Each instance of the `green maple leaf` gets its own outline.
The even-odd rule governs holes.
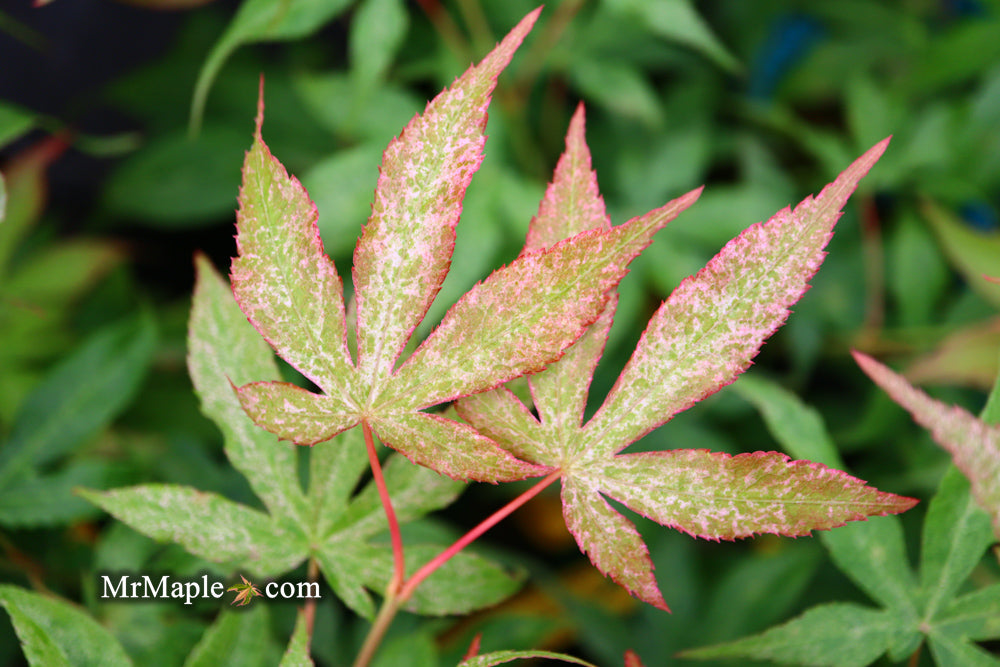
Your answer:
[[[877,609],[851,603],[834,603],[817,606],[784,624],[732,642],[683,652],[684,657],[709,659],[744,657],[792,664],[858,667],[870,664],[887,652],[891,660],[902,661],[927,641],[938,665],[999,665],[1000,661],[985,652],[974,642],[1000,638],[1000,584],[960,593],[961,587],[994,538],[986,508],[995,513],[997,503],[990,501],[989,488],[997,479],[991,472],[991,443],[996,426],[985,422],[998,419],[1000,392],[996,386],[981,420],[958,408],[946,406],[926,396],[890,370],[866,356],[855,353],[859,365],[896,400],[913,412],[916,420],[932,430],[932,435],[955,456],[956,465],[944,475],[924,521],[919,571],[915,575],[907,557],[901,524],[897,517],[882,517],[823,534],[822,539],[837,566],[883,608]],[[809,449],[842,466],[836,451],[824,445],[830,439],[816,414],[776,388],[758,380],[741,392],[762,410],[773,433],[796,455]],[[971,471],[972,485],[962,474]]]
[[[565,524],[598,569],[640,599],[666,610],[666,605],[656,583],[646,545],[632,523],[608,504],[605,495],[664,525],[708,539],[731,539],[765,532],[796,536],[873,515],[901,512],[915,504],[913,500],[878,491],[840,471],[771,451],[732,455],[692,449],[619,455],[622,449],[704,397],[733,381],[748,365],[766,338],[784,322],[790,305],[800,297],[823,258],[823,250],[847,198],[887,146],[885,140],[856,161],[816,198],[808,198],[793,210],[783,209],[766,223],[753,225],[732,241],[697,275],[684,280],[653,316],[634,353],[604,403],[589,422],[583,423],[588,387],[606,341],[616,305],[612,299],[599,319],[559,362],[529,379],[538,417],[504,388],[462,399],[456,405],[463,418],[517,456],[561,477]],[[530,254],[586,229],[607,229],[609,224],[590,165],[581,107],[567,135],[567,147],[527,238],[525,253]]]
[[[4,607],[10,616],[26,659],[32,667],[69,667],[79,665],[106,665],[110,667],[131,667],[133,663],[124,649],[114,636],[78,606],[51,596],[32,592],[16,586],[1,584],[0,589],[0,606]]]
[[[864,591],[883,606],[881,610],[852,603],[833,603],[816,606],[786,623],[759,634],[718,645],[686,651],[683,657],[707,659],[744,657],[790,664],[845,667],[869,665],[886,652],[893,661],[902,661],[926,640],[938,664],[1000,666],[1000,661],[973,643],[1000,637],[1000,583],[960,595],[958,590],[992,541],[988,516],[972,500],[967,480],[953,467],[942,481],[936,496],[932,499],[924,525],[919,576],[914,574],[907,559],[901,524],[897,517],[884,517],[858,523],[823,535],[823,540],[836,565]]]

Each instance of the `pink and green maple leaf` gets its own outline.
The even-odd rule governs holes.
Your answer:
[[[657,522],[705,539],[731,539],[769,532],[796,537],[870,516],[902,512],[916,504],[913,500],[877,490],[843,472],[813,462],[795,461],[777,451],[732,455],[695,448],[621,455],[620,451],[689,406],[733,381],[749,365],[763,343],[784,321],[820,264],[840,211],[858,183],[885,150],[887,139],[871,149],[814,198],[779,212],[767,222],[753,225],[733,240],[695,276],[685,279],[652,317],[631,358],[602,406],[586,424],[582,422],[592,375],[605,345],[617,303],[611,299],[600,317],[562,359],[529,379],[537,417],[505,387],[459,400],[456,406],[464,419],[519,458],[561,475],[563,512],[567,527],[598,569],[639,598],[665,610],[647,548],[633,524],[606,501],[607,496]],[[574,233],[610,229],[584,137],[583,108],[574,116],[555,176],[529,232],[523,256],[542,251]]]
[[[908,411],[916,422],[929,431],[935,441],[951,455],[956,466],[969,479],[973,496],[981,508],[990,516],[995,536],[1000,540],[1000,424],[987,422],[974,416],[958,406],[950,406],[931,398],[927,394],[911,385],[906,379],[870,357],[855,351],[854,358],[864,372],[897,403]]]
[[[234,294],[246,317],[280,355],[321,390],[317,394],[287,383],[259,381],[237,388],[242,406],[257,424],[287,440],[310,446],[364,422],[386,443],[415,462],[452,477],[496,482],[539,475],[542,467],[519,460],[468,425],[422,410],[491,388],[525,373],[538,371],[559,357],[603,311],[609,294],[654,233],[698,197],[698,190],[618,227],[596,230],[522,257],[495,272],[463,296],[409,358],[401,361],[402,352],[429,308],[448,271],[465,190],[482,159],[487,109],[497,78],[537,18],[538,10],[525,17],[490,54],[429,103],[423,114],[414,117],[384,153],[371,215],[355,250],[353,276],[356,301],[356,355],[348,348],[347,317],[341,278],[323,249],[317,226],[317,210],[304,188],[271,154],[262,138],[263,94],[259,105],[254,143],[244,162],[237,230],[238,257],[233,260],[231,275]]]

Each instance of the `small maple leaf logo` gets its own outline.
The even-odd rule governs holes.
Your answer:
[[[245,606],[251,602],[253,598],[261,595],[259,589],[241,574],[242,583],[237,584],[227,589],[238,593],[230,604],[233,605]]]

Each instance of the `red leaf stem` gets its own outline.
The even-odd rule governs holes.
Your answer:
[[[552,472],[483,521],[430,561],[423,566],[406,581],[400,592],[400,600],[404,601],[408,599],[419,585],[437,569],[486,532],[561,477],[562,471],[558,469]]]
[[[405,564],[402,540],[398,521],[394,511],[378,457],[371,429],[366,421],[361,422],[365,439],[370,465],[387,520],[389,528],[395,565],[393,578],[387,592],[387,596],[393,596],[402,586],[405,576]]]

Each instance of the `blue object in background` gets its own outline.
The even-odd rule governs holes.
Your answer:
[[[1000,228],[1000,221],[997,214],[996,207],[986,201],[980,200],[970,200],[961,204],[959,211],[962,220],[970,227],[976,230],[985,232],[994,231]]]
[[[774,19],[768,36],[761,45],[754,58],[749,75],[748,94],[753,99],[766,100],[772,97],[781,80],[789,70],[809,52],[826,34],[825,28],[813,17],[795,14],[787,14]]]
[[[978,0],[942,0],[942,5],[944,10],[947,15],[953,17],[976,16],[983,16],[987,13],[982,3]]]

